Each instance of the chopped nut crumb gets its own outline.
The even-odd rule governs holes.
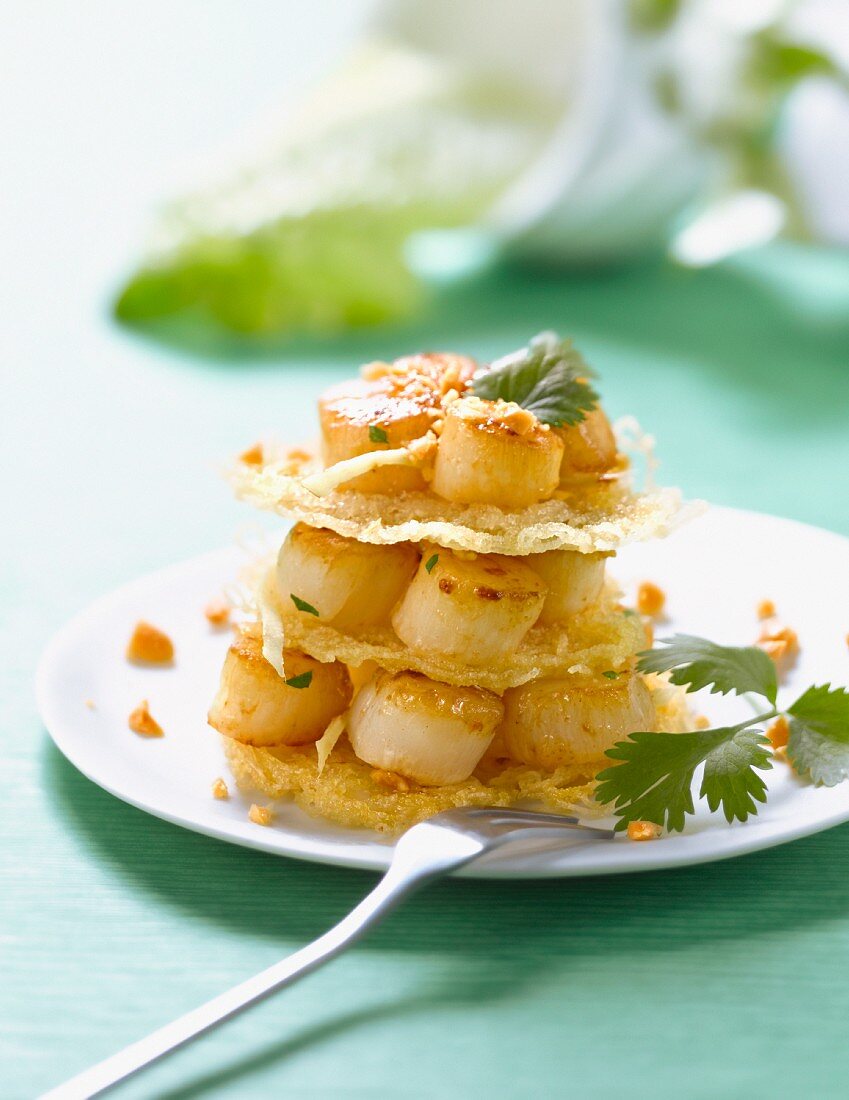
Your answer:
[[[219,777],[214,782],[212,786],[212,793],[214,798],[220,800],[227,800],[229,797],[229,790],[226,783],[223,778]]]
[[[758,640],[757,645],[764,650],[774,662],[778,662],[798,652],[799,647],[797,633],[788,627],[784,627],[773,631],[764,630]]]
[[[129,728],[134,732],[142,736],[154,738],[165,736],[162,728],[150,713],[148,700],[143,700],[131,713],[128,720]]]
[[[789,725],[786,717],[782,715],[777,718],[766,730],[766,735],[775,750],[779,749],[787,746],[789,738]]]
[[[256,443],[242,453],[239,457],[239,461],[246,465],[261,466],[264,464],[264,451],[262,443]]]
[[[379,784],[401,793],[405,793],[409,792],[411,788],[409,783],[404,777],[392,772],[387,771],[380,769],[374,769],[371,773],[372,779]]]
[[[249,819],[254,823],[263,826],[271,826],[273,819],[273,813],[268,807],[260,806],[256,804],[252,804],[249,810],[248,815]]]
[[[174,648],[171,639],[163,632],[156,627],[144,621],[139,621],[134,630],[127,647],[126,656],[128,660],[148,664],[166,664],[172,662],[174,655]]]
[[[225,600],[221,598],[217,598],[210,601],[206,606],[204,610],[205,617],[211,625],[216,626],[226,625],[229,620],[231,609],[230,604]]]
[[[531,434],[539,424],[537,417],[531,412],[511,402],[506,403],[502,402],[497,406],[496,416],[501,423],[520,436]]]
[[[695,723],[694,723],[696,730],[702,730],[710,728],[710,719],[704,715],[696,716]]]
[[[776,608],[774,602],[769,599],[763,599],[757,606],[757,617],[761,620],[769,619],[776,615]]]
[[[662,831],[660,826],[652,822],[644,821],[633,821],[628,824],[627,833],[629,839],[635,841],[645,841],[657,839],[661,836]]]
[[[389,374],[393,365],[383,361],[374,361],[363,365],[360,369],[360,376],[366,380],[374,381]]]
[[[666,598],[664,591],[651,581],[644,581],[639,586],[637,593],[637,608],[640,613],[655,618],[662,613]]]

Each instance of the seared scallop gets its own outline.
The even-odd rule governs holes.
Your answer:
[[[516,760],[549,770],[562,765],[602,763],[607,749],[633,732],[653,730],[656,721],[655,710],[650,693],[640,675],[623,673],[615,680],[586,681],[576,682],[574,678],[539,680],[508,690],[504,695],[505,717],[500,730],[507,752]]]
[[[471,774],[491,742],[495,729],[503,714],[503,705],[498,697],[487,691],[475,688],[453,686],[433,681],[420,674],[405,671],[394,675],[383,672],[359,691],[352,707],[348,725],[349,740],[359,758],[377,768],[398,773],[423,785],[439,785],[461,782]]]
[[[542,579],[520,559],[497,555],[456,554],[442,547],[425,548],[416,575],[393,614],[392,624],[399,638],[415,651],[451,656],[469,665],[484,665],[513,653],[541,613],[547,589]]]
[[[615,437],[606,415],[599,405],[586,414],[583,420],[571,426],[556,430],[564,445],[560,471],[560,482],[565,483],[576,474],[601,473],[611,468],[617,460],[617,447]]]
[[[586,609],[598,600],[604,587],[605,561],[610,555],[604,552],[583,554],[576,551],[562,549],[527,556],[524,560],[547,583],[548,591],[539,621],[542,625],[559,622]]]
[[[431,486],[436,494],[451,502],[492,504],[507,509],[519,509],[549,498],[558,487],[564,442],[555,431],[539,423],[533,415],[515,405],[469,397],[455,402],[448,407],[442,425],[437,449]]]
[[[257,747],[277,747],[302,745],[314,742],[321,737],[330,721],[348,707],[353,692],[346,667],[339,662],[322,663],[296,650],[284,649],[285,679],[280,676],[262,655],[261,640],[249,634],[243,634],[231,645],[224,662],[219,689],[210,709],[208,721],[219,732],[240,742]]]
[[[462,356],[429,354],[408,357],[393,364],[372,364],[366,371],[368,377],[339,384],[326,391],[319,401],[323,461],[326,467],[369,452],[400,448],[424,436],[441,414],[441,399],[447,388],[462,390],[474,371],[476,364]],[[347,481],[341,488],[371,493],[388,493],[427,488],[421,469],[409,466],[384,466]]]
[[[277,585],[282,602],[291,607],[293,595],[316,610],[320,619],[341,629],[350,630],[388,622],[390,613],[414,575],[419,558],[417,547],[403,543],[386,546],[373,545],[347,538],[329,530],[297,524],[289,533],[280,550],[277,563]]]

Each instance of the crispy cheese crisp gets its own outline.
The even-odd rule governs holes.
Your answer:
[[[126,654],[128,660],[139,663],[148,664],[168,664],[174,659],[174,646],[168,635],[158,628],[145,621],[139,621],[136,625],[127,647]]]
[[[451,503],[428,491],[409,491],[388,495],[340,489],[318,497],[303,485],[308,477],[323,470],[317,455],[298,451],[270,457],[263,466],[238,463],[229,475],[237,496],[253,505],[360,541],[378,544],[428,541],[451,549],[522,556],[564,547],[582,552],[613,551],[630,542],[664,536],[705,507],[698,501],[685,506],[678,490],[671,488],[636,493],[624,478],[593,476],[557,492],[552,499],[510,513],[493,505]]]
[[[312,615],[303,614],[280,599],[272,570],[260,587],[256,601],[263,632],[263,651],[276,668],[283,645],[299,649],[323,662],[338,660],[355,667],[368,662],[393,672],[410,670],[420,672],[432,679],[458,686],[476,686],[499,693],[545,675],[563,674],[586,675],[626,666],[635,652],[643,647],[643,628],[639,618],[625,614],[611,590],[598,605],[570,618],[568,625],[559,624],[532,627],[516,651],[499,662],[491,662],[482,667],[466,665],[456,659],[437,653],[422,653],[408,649],[389,627],[378,627],[356,634],[343,632]]]

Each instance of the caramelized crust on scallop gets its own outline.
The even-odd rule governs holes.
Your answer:
[[[559,436],[518,406],[471,397],[455,401],[446,411],[439,439],[431,486],[435,494],[455,503],[495,505],[508,510],[523,508],[551,497],[559,483],[563,443]]]
[[[339,383],[324,392],[318,402],[322,439],[322,456],[325,467],[376,450],[401,447],[425,435],[442,414],[442,399],[450,390],[463,391],[477,366],[464,356],[424,354],[398,360],[392,364],[371,364],[364,369],[364,378]],[[414,467],[383,467],[361,475],[345,484],[344,491],[388,493],[427,488],[421,470]]]
[[[349,740],[358,757],[377,768],[402,775],[424,785],[450,784],[466,780],[478,763],[489,744],[503,712],[503,705],[495,695],[477,688],[463,688],[435,682],[417,673],[401,672],[396,674],[380,673],[359,692],[352,707],[348,727]]]
[[[457,555],[448,550],[432,547],[425,550],[417,572],[392,617],[392,623],[399,638],[413,650],[463,659],[469,665],[483,665],[502,658],[514,651],[538,618],[543,606],[547,587],[540,577],[521,560],[498,555]]]
[[[283,658],[286,678],[281,677],[263,655],[261,640],[251,634],[241,633],[229,649],[222,669],[219,689],[210,709],[208,721],[219,732],[244,744],[265,747],[304,745],[319,740],[332,718],[344,711],[350,703],[352,692],[348,671],[341,662],[323,663],[294,649],[284,649]]]
[[[618,460],[616,439],[606,415],[599,405],[586,414],[584,419],[578,423],[569,427],[555,430],[562,440],[564,447],[560,470],[560,482],[565,485],[576,474],[601,473],[612,468]]]
[[[323,528],[314,528],[300,522],[290,531],[279,552],[276,571],[279,594],[282,604],[295,604],[293,596],[310,605],[322,621],[332,623],[340,629],[357,629],[389,622],[390,613],[412,578],[419,561],[417,546],[406,543],[384,546],[358,542]]]
[[[613,681],[595,680],[581,682],[574,677],[534,681],[508,691],[504,695],[505,715],[500,732],[506,750],[513,759],[547,769],[576,764],[601,763],[607,749],[633,732],[656,729],[656,717],[651,695],[642,677],[635,674],[622,673]]]

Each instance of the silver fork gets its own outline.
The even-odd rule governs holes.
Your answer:
[[[584,826],[574,817],[520,810],[475,808],[469,807],[444,812],[407,830],[396,843],[390,867],[375,888],[341,921],[310,944],[249,979],[168,1024],[41,1096],[41,1100],[88,1100],[225,1021],[248,1006],[287,986],[331,959],[360,938],[411,892],[520,836],[557,839],[569,831],[580,830],[583,835],[597,839],[613,839],[614,831]]]

